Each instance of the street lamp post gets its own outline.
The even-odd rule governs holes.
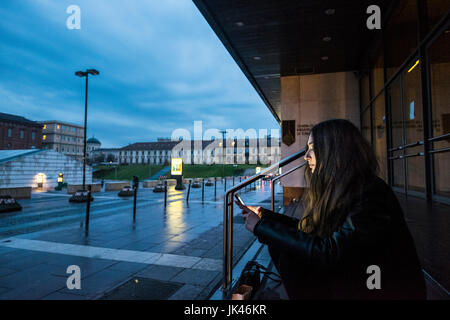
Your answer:
[[[81,77],[85,77],[86,79],[85,84],[86,82],[85,91],[85,107],[84,128],[84,145],[83,164],[83,191],[85,191],[85,181],[86,159],[86,147],[87,125],[87,112],[88,90],[88,76],[89,74],[94,75],[98,75],[99,73],[100,72],[95,69],[88,69],[85,71],[79,71],[75,72],[75,75]]]
[[[224,177],[224,169],[225,157],[226,157],[225,153],[225,149],[226,137],[225,139],[226,130],[223,130],[219,132],[223,133],[222,134],[223,139],[222,140],[222,177]]]

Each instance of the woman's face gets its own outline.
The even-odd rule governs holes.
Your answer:
[[[316,165],[316,159],[313,147],[313,139],[311,134],[310,133],[307,144],[308,148],[306,153],[304,157],[305,160],[308,161],[308,164],[312,171],[313,172],[314,172]]]

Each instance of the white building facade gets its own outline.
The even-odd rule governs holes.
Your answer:
[[[83,163],[71,157],[59,152],[53,150],[35,149],[28,149],[24,150],[0,150],[0,188],[15,188],[26,187],[39,188],[45,190],[52,189],[58,185],[58,174],[63,173],[63,182],[72,185],[82,184],[83,174]],[[92,184],[92,168],[86,165],[86,184]]]
[[[171,158],[183,158],[183,163],[188,164],[257,164],[270,165],[280,160],[280,139],[271,139],[270,136],[259,139],[228,139],[223,147],[222,140],[198,141],[187,140],[181,141],[174,141],[135,143],[120,149],[119,154],[119,162],[122,164],[170,164]]]

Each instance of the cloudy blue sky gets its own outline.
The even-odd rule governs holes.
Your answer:
[[[203,121],[203,129],[213,128],[248,129],[278,129],[278,125],[269,111],[191,0],[69,0],[0,0],[0,111],[23,116],[31,120],[59,120],[81,124],[84,120],[84,80],[75,76],[74,71],[95,68],[101,72],[99,76],[89,78],[88,125],[88,136],[94,135],[103,143],[102,147],[119,147],[134,142],[154,140],[158,137],[170,137],[173,130],[181,127],[193,132],[194,121]],[[66,27],[67,7],[74,4],[81,8],[81,30],[70,30]]]

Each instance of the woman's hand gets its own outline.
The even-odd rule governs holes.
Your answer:
[[[252,206],[244,206],[242,205],[237,201],[234,202],[242,209],[242,215],[245,221],[245,225],[248,230],[253,233],[254,229],[254,228],[259,220],[260,220],[262,215],[262,209],[259,205],[258,207]]]
[[[256,213],[252,212],[248,213],[243,211],[243,215],[245,222],[246,229],[253,233],[256,225],[259,221],[261,218]]]
[[[245,206],[241,205],[238,201],[235,201],[239,208],[243,210],[242,213],[243,214],[249,213],[253,212],[254,213],[260,218],[261,218],[262,212],[262,207],[258,206],[259,207],[251,206]]]

